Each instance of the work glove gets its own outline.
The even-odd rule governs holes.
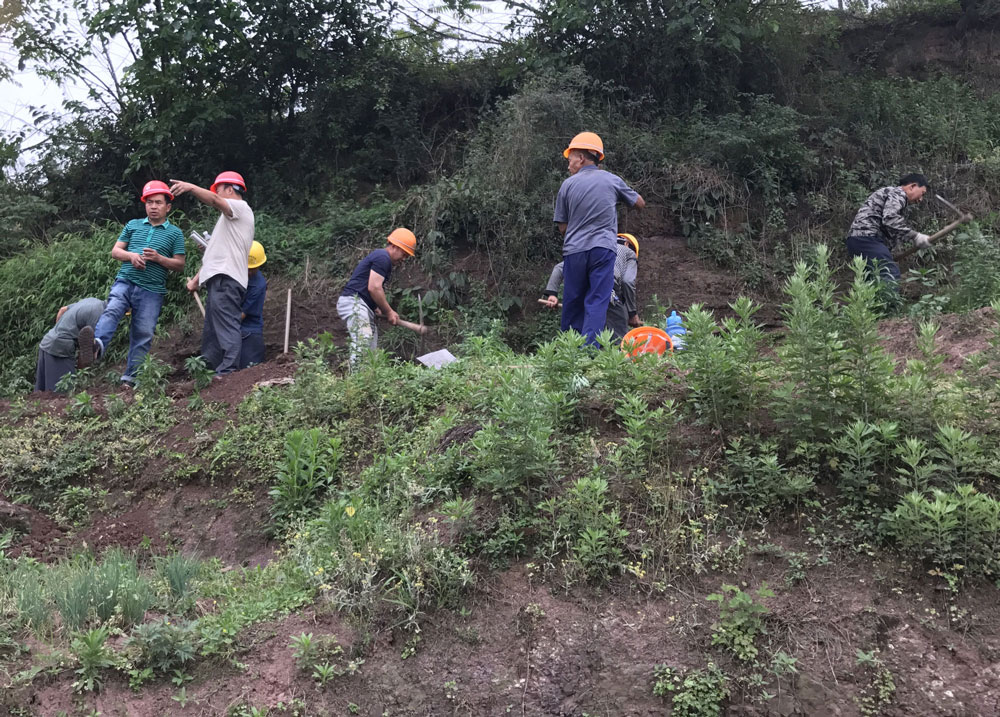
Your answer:
[[[929,236],[925,234],[918,233],[914,241],[915,246],[922,249],[930,246]]]

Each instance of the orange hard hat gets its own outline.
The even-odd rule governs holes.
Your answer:
[[[648,326],[643,326],[632,329],[624,336],[621,346],[623,350],[627,350],[629,356],[634,358],[640,354],[649,353],[654,353],[661,355],[668,350],[673,351],[673,345],[670,335],[660,328]]]
[[[416,247],[416,238],[413,232],[405,228],[397,228],[391,232],[387,239],[388,242],[400,248],[410,256],[414,256]]]
[[[170,202],[175,198],[171,193],[168,186],[164,182],[157,180],[153,180],[146,183],[143,187],[141,195],[141,200],[145,203],[148,197],[160,194],[165,194]]]
[[[246,185],[243,178],[239,173],[231,171],[225,171],[217,176],[210,188],[211,192],[216,192],[216,189],[219,184],[229,184],[238,186],[242,188],[245,193],[246,189]]]
[[[603,160],[605,156],[602,139],[596,133],[590,132],[581,132],[574,137],[564,151],[563,156],[568,158],[571,150],[578,149],[593,152],[599,155],[599,160]]]
[[[639,252],[639,244],[635,236],[631,234],[627,233],[619,233],[617,236],[623,239],[631,245],[637,257]]]

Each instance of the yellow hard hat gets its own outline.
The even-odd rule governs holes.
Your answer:
[[[568,158],[571,150],[576,149],[588,151],[598,154],[599,160],[603,160],[605,156],[602,139],[596,133],[590,132],[581,132],[574,137],[564,151],[563,156]]]
[[[627,233],[619,233],[617,236],[623,239],[631,245],[637,257],[639,252],[639,244],[635,236],[631,234]]]
[[[392,231],[387,239],[388,242],[400,248],[410,256],[414,256],[416,247],[416,238],[414,234],[411,230],[404,228],[398,228]]]
[[[266,256],[264,248],[258,241],[253,241],[248,256],[248,269],[258,268],[266,262]]]

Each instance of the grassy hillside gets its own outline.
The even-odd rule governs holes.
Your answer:
[[[922,681],[986,659],[998,645],[992,602],[980,589],[997,575],[1000,506],[995,494],[1000,323],[986,312],[965,330],[981,337],[963,372],[946,370],[947,348],[935,343],[935,324],[915,324],[915,347],[906,358],[887,353],[880,338],[877,290],[858,276],[842,302],[835,300],[824,251],[799,265],[786,290],[784,338],[776,344],[757,327],[753,302],[740,299],[722,324],[695,306],[688,314],[689,348],[665,359],[631,360],[619,351],[586,352],[567,334],[524,356],[489,334],[466,339],[459,362],[438,372],[376,356],[350,376],[330,364],[331,343],[316,339],[300,346],[296,365],[261,366],[235,383],[175,397],[151,375],[134,397],[83,393],[59,403],[12,402],[0,434],[3,496],[27,507],[5,537],[0,577],[5,705],[14,714],[37,714],[32,695],[68,711],[133,707],[139,713],[285,714],[602,713],[615,694],[614,714],[722,714],[728,704],[815,712],[828,698],[845,714],[893,714],[917,707],[976,713],[999,688],[988,676],[983,691],[970,691],[971,675],[954,671],[949,693],[929,697]],[[937,667],[926,667],[919,652],[928,641],[953,645]],[[623,635],[577,632],[574,624],[611,620]],[[828,615],[800,608],[809,601],[840,616],[842,636],[834,637]],[[590,650],[607,650],[606,661],[568,668]],[[252,383],[294,372],[294,383],[252,389]],[[610,670],[609,692],[590,690]],[[812,639],[836,647],[823,658]],[[919,641],[901,626],[920,624]]]

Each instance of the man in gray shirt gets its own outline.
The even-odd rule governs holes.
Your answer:
[[[568,160],[569,177],[563,182],[557,195],[553,219],[564,238],[563,247],[564,294],[561,327],[564,332],[573,329],[584,335],[587,345],[598,346],[596,336],[603,330],[614,284],[618,224],[616,208],[618,200],[640,209],[646,207],[643,198],[616,175],[597,168],[598,163],[604,159],[603,142],[599,136],[589,131],[575,136],[563,154]]]
[[[94,328],[106,307],[106,302],[97,298],[86,298],[67,306],[62,306],[57,314],[57,324],[45,335],[39,347],[36,371],[35,391],[53,391],[61,378],[67,374],[73,373],[77,366],[77,355],[78,345],[82,335],[85,345],[92,351],[94,336]]]

